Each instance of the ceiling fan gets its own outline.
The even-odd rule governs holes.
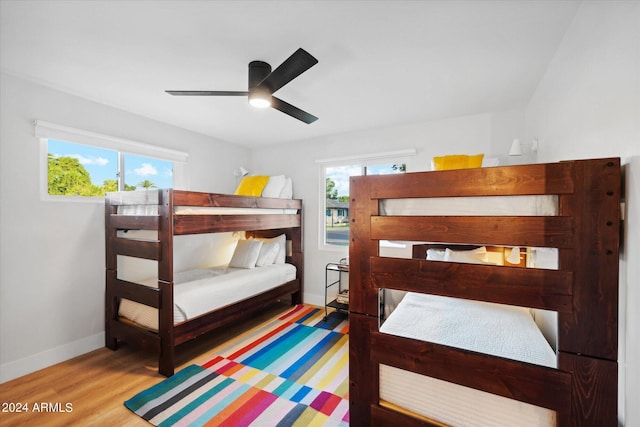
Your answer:
[[[318,118],[274,96],[275,92],[307,70],[318,63],[317,59],[300,47],[279,66],[271,72],[271,67],[268,63],[261,61],[251,61],[248,66],[248,91],[196,91],[166,90],[169,94],[177,96],[248,96],[250,105],[260,108],[272,107],[305,123],[309,124],[317,120]]]

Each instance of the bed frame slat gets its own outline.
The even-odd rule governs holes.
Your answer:
[[[122,322],[112,322],[111,326],[111,333],[128,343],[132,343],[135,347],[146,351],[155,352],[160,351],[161,343],[158,334],[148,330],[140,328],[128,323]]]
[[[565,392],[571,383],[571,374],[551,368],[524,363],[447,346],[379,333],[373,331],[371,339],[372,350],[371,355],[373,362],[391,366],[483,391],[561,412],[570,407],[571,397]],[[403,352],[398,352],[398,348],[402,348]]]
[[[371,414],[372,425],[377,426],[388,426],[393,425],[405,427],[448,427],[445,425],[435,421],[431,422],[407,415],[403,413],[392,410],[380,405],[372,404],[370,408]]]
[[[258,215],[175,215],[174,222],[174,234],[177,235],[209,233],[213,232],[246,231],[261,230],[271,228],[279,228],[300,227],[300,215],[270,214],[260,214]]]
[[[540,217],[481,216],[371,216],[371,237],[375,239],[421,241],[455,243],[473,243],[498,245],[573,248],[573,218],[569,217],[544,216]]]
[[[557,311],[568,312],[572,311],[572,283],[573,273],[564,271],[468,264],[410,259],[399,259],[379,257],[372,257],[371,262],[372,285],[377,288],[393,289],[484,301]]]
[[[160,292],[158,288],[156,288],[122,280],[116,278],[112,278],[110,284],[113,296],[119,298],[123,298],[134,301],[156,308],[160,308]]]
[[[115,253],[118,255],[130,256],[152,260],[161,260],[161,245],[159,240],[142,240],[119,238],[115,238],[112,247]]]
[[[158,230],[158,216],[141,216],[119,215],[112,214],[110,217],[110,226],[119,230]]]
[[[536,195],[551,194],[568,194],[573,192],[573,163],[568,162],[540,165],[525,165],[506,167],[467,169],[462,171],[456,170],[373,176],[366,178],[370,181],[371,189],[371,199],[399,198],[418,198],[464,196]]]
[[[243,196],[213,193],[195,192],[191,191],[173,190],[173,198],[175,206],[219,207],[248,208],[262,208],[285,209],[301,209],[301,200],[295,199],[284,199]]]

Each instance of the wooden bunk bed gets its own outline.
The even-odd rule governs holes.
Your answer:
[[[173,375],[175,366],[175,350],[176,346],[222,326],[230,324],[282,298],[291,296],[292,305],[302,302],[303,255],[302,242],[302,200],[265,198],[162,189],[145,192],[127,192],[109,193],[106,198],[105,224],[106,228],[106,293],[105,324],[106,346],[116,351],[119,341],[159,353],[159,372],[167,377]],[[174,235],[244,231],[248,237],[271,238],[285,233],[287,241],[286,263],[295,266],[295,279],[258,294],[180,323],[174,324],[174,283],[173,246]],[[118,259],[120,255],[157,261],[157,287],[143,285],[124,280],[118,276]],[[117,313],[122,298],[158,309],[158,329],[154,331],[121,318]],[[131,230],[151,230],[157,232],[157,237],[150,239],[130,239],[124,235]]]
[[[539,164],[351,178],[350,227],[350,422],[356,426],[385,425],[420,426],[440,426],[448,424],[426,412],[419,414],[397,403],[390,403],[381,397],[381,366],[419,374],[421,379],[432,379],[482,395],[499,396],[547,410],[553,414],[551,425],[568,426],[617,426],[618,289],[621,177],[619,158]],[[380,332],[379,293],[381,288],[455,298],[547,310],[557,312],[557,347],[554,352],[556,367],[542,366],[441,344],[387,334]],[[379,240],[551,248],[557,248],[558,269],[520,268],[411,259],[380,257]],[[418,214],[384,216],[382,212],[383,201],[394,199],[441,198],[486,196],[530,196],[553,195],[557,201],[557,213],[552,216],[450,215]],[[450,408],[466,405],[453,400]]]

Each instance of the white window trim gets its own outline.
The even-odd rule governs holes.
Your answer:
[[[364,163],[375,160],[387,160],[396,158],[411,157],[416,155],[417,150],[414,148],[385,152],[373,153],[368,153],[359,155],[355,155],[316,160],[315,163],[320,164],[324,167],[329,166],[343,166],[351,164],[354,162]]]
[[[164,160],[173,162],[173,188],[188,190],[188,175],[186,171],[186,166],[189,159],[189,153],[152,145],[61,125],[39,120],[35,120],[34,125],[35,136],[40,140],[40,200],[56,201],[103,202],[104,197],[69,196],[49,195],[47,182],[48,168],[47,156],[48,152],[48,139],[53,139],[116,151]]]
[[[339,252],[343,252],[349,247],[327,244],[325,242],[325,234],[326,236],[325,223],[326,207],[325,203],[326,195],[326,180],[325,171],[326,167],[337,166],[346,166],[354,164],[362,164],[366,166],[378,163],[400,162],[404,161],[408,158],[416,156],[417,152],[416,148],[410,148],[386,152],[370,153],[359,155],[354,155],[316,160],[315,163],[318,164],[319,184],[318,190],[319,198],[319,207],[322,207],[322,215],[319,215],[318,228],[318,249],[322,251]]]

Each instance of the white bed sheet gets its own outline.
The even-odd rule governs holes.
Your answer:
[[[173,208],[176,215],[254,215],[277,214],[296,214],[298,210],[294,209],[266,208],[243,208],[221,207],[202,207],[178,206]],[[123,205],[118,207],[118,215],[154,216],[158,214],[158,205]]]
[[[556,355],[540,331],[526,308],[508,306],[497,304],[409,292],[405,296],[381,327],[380,331],[389,334],[431,342],[555,368],[556,364]]]
[[[219,267],[191,270],[174,274],[174,325],[211,311],[262,293],[296,278],[296,267],[290,264],[274,264],[250,269]],[[119,315],[155,331],[159,330],[157,309],[130,300],[124,299],[120,302]],[[157,279],[151,279],[143,283],[157,288]]]
[[[415,198],[393,199],[384,199],[379,202],[380,211],[381,215],[410,216],[414,215],[449,216],[457,215],[522,216],[553,216],[558,214],[558,198],[554,195],[538,195],[536,196],[492,196],[470,197]]]
[[[380,328],[381,332],[470,350],[550,367],[556,367],[556,356],[531,317],[527,309],[416,293],[408,293]],[[542,426],[555,425],[555,412],[549,410],[403,370],[381,365],[380,370],[380,398],[410,411],[455,426],[489,425],[496,426]]]

